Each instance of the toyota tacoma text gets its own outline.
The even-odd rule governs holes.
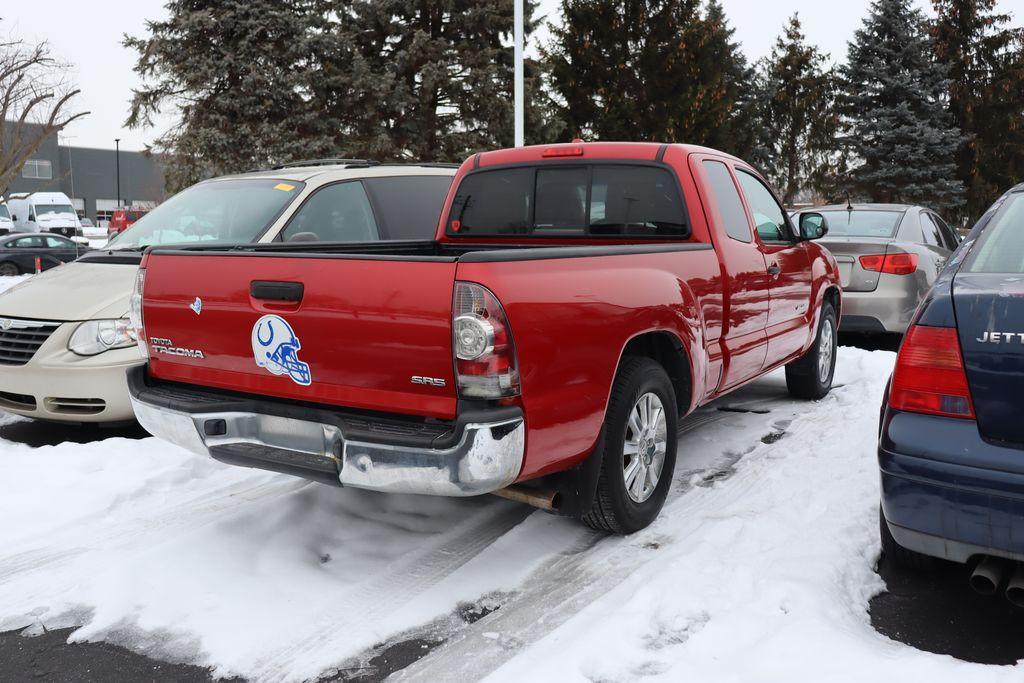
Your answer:
[[[761,175],[739,159],[706,148],[650,143],[576,143],[476,153],[461,166],[446,199],[434,240],[354,244],[293,243],[151,249],[144,257],[132,301],[133,324],[149,364],[129,370],[129,386],[138,420],[153,434],[227,463],[289,473],[332,484],[384,491],[456,496],[496,493],[581,519],[595,527],[626,534],[648,525],[661,509],[672,481],[679,421],[686,413],[783,365],[791,393],[810,400],[824,396],[832,385],[841,294],[836,265],[829,252],[810,241],[828,232],[823,216],[805,212],[795,227]]]

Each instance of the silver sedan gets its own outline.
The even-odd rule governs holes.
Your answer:
[[[818,242],[833,253],[839,266],[843,290],[841,331],[871,333],[904,333],[918,304],[959,242],[956,232],[934,211],[924,207],[898,204],[851,204],[817,207],[808,210],[822,213],[828,221],[828,234]],[[793,220],[800,221],[798,211]]]

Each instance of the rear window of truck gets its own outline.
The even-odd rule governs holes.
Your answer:
[[[467,175],[459,185],[447,221],[446,232],[452,236],[504,236],[613,238],[636,237],[685,239],[691,235],[678,184],[673,174],[663,167],[621,164],[548,164],[479,171]]]

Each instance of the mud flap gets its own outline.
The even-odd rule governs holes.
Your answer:
[[[602,427],[598,440],[592,452],[580,463],[573,468],[538,479],[539,488],[554,490],[558,492],[559,506],[550,513],[560,516],[578,518],[590,511],[596,494],[605,445],[605,429]]]

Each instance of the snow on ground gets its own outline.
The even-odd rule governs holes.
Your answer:
[[[442,633],[448,642],[398,675],[409,680],[633,680],[640,679],[719,681],[865,680],[902,674],[942,682],[1020,680],[1016,667],[984,667],[918,651],[880,636],[870,626],[866,603],[883,585],[872,569],[878,552],[875,441],[880,397],[894,354],[842,348],[834,393],[816,404],[789,400],[779,372],[693,415],[684,427],[673,491],[661,517],[651,528],[627,538],[606,537],[569,521],[496,499],[456,500],[341,490],[263,472],[227,467],[154,440],[115,439],[34,449],[0,440],[0,630],[80,625],[73,639],[114,641],[149,654],[212,666],[218,675],[241,675],[261,680],[300,680],[352,663],[372,645],[421,633]],[[460,601],[492,600],[500,608],[469,626],[444,621]]]
[[[108,241],[108,237],[107,228],[103,227],[89,227],[83,228],[83,235],[88,241],[90,247],[97,248],[101,248],[105,246]]]
[[[18,275],[16,276],[0,276],[0,292],[6,291],[6,290],[31,276],[32,275]]]

